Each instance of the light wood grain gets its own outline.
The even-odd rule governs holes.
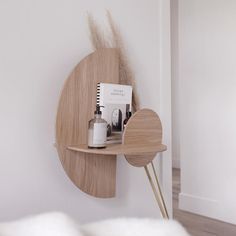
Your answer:
[[[77,186],[83,191],[93,196],[97,197],[106,198],[115,196],[116,174],[116,155],[104,156],[97,158],[97,155],[90,153],[75,152],[67,149],[68,146],[78,145],[87,143],[87,139],[88,121],[92,118],[96,103],[96,86],[98,82],[111,83],[119,83],[119,64],[118,55],[116,49],[101,49],[83,59],[75,68],[69,77],[66,81],[62,91],[58,107],[56,123],[56,138],[57,148],[61,162],[67,174],[72,181]]]
[[[137,147],[139,147],[151,145],[155,146],[162,145],[162,127],[161,122],[157,114],[153,111],[149,109],[141,109],[134,114],[129,120],[124,131],[123,138],[123,145],[134,145]],[[127,161],[132,165],[138,167],[146,166],[148,164],[153,160],[156,155],[157,151],[150,149],[150,151],[145,154],[141,155],[125,155]],[[167,149],[163,150],[164,151]]]
[[[129,145],[119,144],[108,144],[106,148],[102,149],[94,149],[88,148],[88,146],[87,145],[69,146],[68,149],[70,150],[87,153],[91,153],[101,155],[114,155],[125,154],[123,155],[131,154],[130,158],[136,158],[135,154],[136,155],[145,154],[149,154],[166,151],[167,147],[165,145],[161,144],[145,144],[139,145],[133,144]]]

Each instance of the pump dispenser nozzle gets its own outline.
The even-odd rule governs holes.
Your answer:
[[[102,113],[100,109],[100,107],[104,107],[105,106],[101,106],[97,104],[96,107],[96,111],[95,109],[94,114],[100,114],[101,116]]]

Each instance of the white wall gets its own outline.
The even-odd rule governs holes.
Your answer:
[[[180,135],[179,127],[180,129],[179,122],[179,68],[179,59],[178,61],[179,55],[178,56],[179,50],[179,46],[178,48],[179,42],[179,38],[178,33],[179,35],[178,20],[178,0],[171,0],[171,55],[171,84],[172,92],[171,96],[172,100],[172,151],[172,159],[173,167],[176,168],[180,168],[180,138],[179,133]]]
[[[236,147],[235,143],[236,137],[236,58],[236,32],[235,28],[236,16],[236,1],[232,0],[179,0],[179,79],[180,85],[179,89],[180,99],[180,133],[181,141],[180,145],[181,161],[181,183],[180,206],[182,209],[236,224],[236,192],[235,188],[236,178],[236,173],[235,169],[236,163]]]
[[[30,214],[53,210],[64,211],[84,222],[105,218],[119,216],[132,216],[159,217],[159,212],[143,168],[134,168],[128,165],[124,158],[118,158],[117,175],[117,197],[113,199],[97,199],[89,196],[77,189],[65,174],[61,165],[54,147],[54,127],[57,104],[63,83],[75,65],[86,55],[91,52],[85,12],[90,11],[99,21],[101,25],[105,25],[105,9],[110,9],[121,30],[130,59],[136,75],[138,88],[143,106],[152,108],[159,113],[164,125],[164,141],[168,144],[169,150],[163,156],[162,164],[165,168],[162,176],[169,209],[171,212],[171,165],[170,76],[168,72],[170,67],[169,36],[169,1],[157,0],[142,0],[138,1],[130,0],[86,0],[35,1],[29,0],[13,1],[0,1],[0,27],[1,31],[0,44],[0,105],[1,109],[0,124],[0,146],[1,150],[0,175],[0,220],[8,220]]]

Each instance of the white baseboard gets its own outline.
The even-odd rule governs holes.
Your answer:
[[[179,193],[179,209],[204,216],[222,221],[233,224],[236,224],[236,207],[231,205],[232,206],[227,206],[227,202],[220,203],[217,201],[212,199],[204,198],[183,193]]]
[[[176,159],[172,159],[172,167],[175,168],[180,169],[180,160]]]

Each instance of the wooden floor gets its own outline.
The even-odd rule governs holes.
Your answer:
[[[236,236],[236,225],[229,224],[208,218],[201,216],[185,212],[178,209],[178,201],[180,190],[180,170],[178,169],[173,169],[173,200],[174,214],[174,218],[180,222],[188,231],[192,236]]]

